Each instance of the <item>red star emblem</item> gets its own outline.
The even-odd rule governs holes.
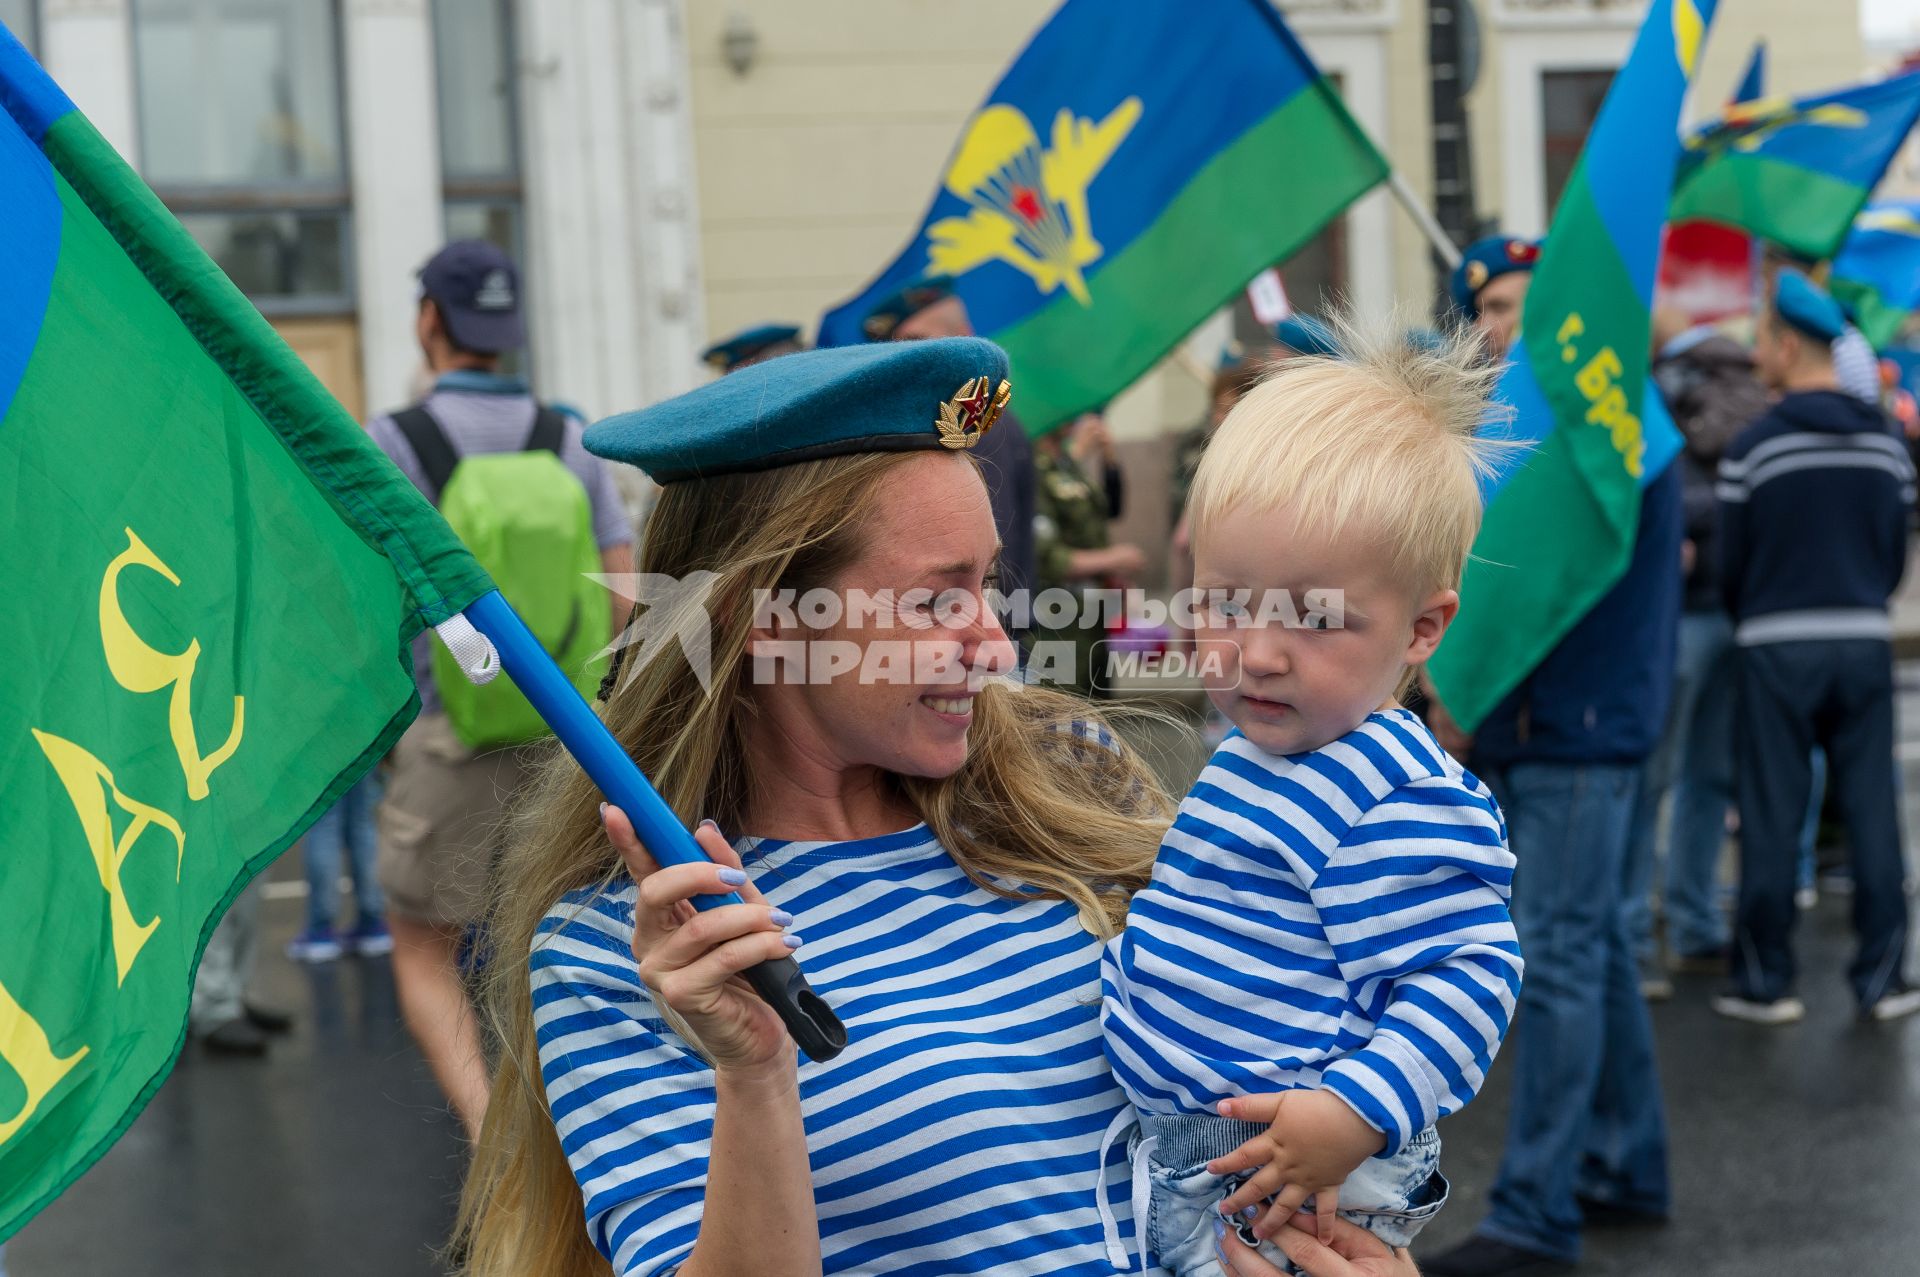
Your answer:
[[[1037,222],[1041,218],[1043,210],[1037,194],[1033,189],[1023,186],[1015,188],[1012,201],[1012,207],[1029,224]]]
[[[962,387],[962,393],[956,395],[952,401],[962,428],[968,431],[977,430],[984,420],[991,401],[991,394],[987,379],[983,377],[975,380]]]

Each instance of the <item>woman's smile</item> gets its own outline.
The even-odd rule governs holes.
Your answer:
[[[919,698],[921,703],[945,721],[963,726],[970,722],[973,710],[974,693],[964,693],[957,695],[924,695]]]

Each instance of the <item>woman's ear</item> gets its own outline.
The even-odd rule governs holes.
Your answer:
[[[1446,589],[1434,593],[1422,602],[1413,619],[1411,630],[1411,640],[1404,656],[1404,662],[1409,665],[1424,664],[1431,656],[1459,611],[1459,597],[1456,590]]]

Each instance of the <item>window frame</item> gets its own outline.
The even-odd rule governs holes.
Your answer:
[[[176,216],[314,212],[339,214],[342,292],[299,295],[247,295],[263,316],[313,318],[351,317],[356,314],[355,227],[350,123],[348,118],[346,44],[342,0],[320,0],[328,6],[334,80],[332,105],[339,142],[340,170],[339,178],[249,182],[161,182],[142,174],[163,204]],[[129,0],[127,8],[130,42],[130,74],[141,155],[145,156],[152,123],[139,107],[142,70],[139,37],[141,0]]]

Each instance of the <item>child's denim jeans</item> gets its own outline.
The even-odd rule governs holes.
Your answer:
[[[1206,1163],[1229,1153],[1267,1127],[1202,1114],[1171,1116],[1143,1115],[1141,1137],[1132,1150],[1137,1181],[1143,1173],[1149,1201],[1142,1237],[1158,1265],[1179,1277],[1224,1277],[1215,1250],[1214,1221],[1220,1218],[1218,1206],[1241,1178],[1208,1173]],[[1444,1206],[1449,1187],[1437,1168],[1441,1143],[1435,1129],[1427,1128],[1392,1156],[1367,1159],[1340,1190],[1340,1215],[1395,1247],[1404,1247]],[[1260,1254],[1289,1274],[1299,1272],[1270,1241],[1261,1245]]]

